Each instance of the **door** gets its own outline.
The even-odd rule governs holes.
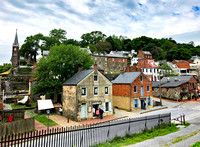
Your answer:
[[[82,103],[81,106],[81,119],[86,119],[87,117],[87,107],[86,103]]]
[[[145,96],[144,95],[144,88],[145,87],[141,86],[141,97]]]
[[[141,109],[144,109],[144,100],[141,100]]]

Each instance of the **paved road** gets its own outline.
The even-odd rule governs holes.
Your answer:
[[[150,147],[148,146],[155,147],[165,146],[180,147],[188,147],[198,141],[200,141],[200,103],[198,102],[178,103],[163,101],[164,105],[170,107],[167,109],[165,109],[147,113],[140,116],[145,116],[157,114],[167,113],[171,113],[173,119],[174,118],[178,117],[181,113],[184,113],[186,116],[186,121],[190,123],[192,124],[189,127],[185,128],[181,128],[180,131],[163,136],[157,137],[153,139],[148,140],[132,145],[128,146],[131,147]],[[175,139],[179,137],[183,137],[184,136],[192,136],[180,142],[174,144],[172,143]]]

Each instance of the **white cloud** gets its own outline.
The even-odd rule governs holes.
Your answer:
[[[79,40],[82,34],[97,30],[101,31],[108,36],[113,34],[126,36],[130,38],[138,37],[142,35],[157,38],[190,32],[200,31],[199,26],[200,16],[191,9],[195,6],[200,7],[200,3],[199,0],[156,0],[152,1],[142,0],[138,1],[128,0],[124,1],[118,0],[83,0],[79,1],[73,0],[56,0],[52,1],[48,0],[44,1],[43,0],[25,1],[15,0],[17,1],[5,1],[1,2],[0,9],[0,49],[1,53],[0,64],[4,62],[9,62],[11,55],[11,49],[15,34],[15,29],[18,29],[19,41],[21,46],[26,37],[32,35],[39,33],[46,35],[48,35],[50,30],[57,28],[61,28],[67,30],[67,38],[71,38]],[[7,53],[3,55],[4,51]]]

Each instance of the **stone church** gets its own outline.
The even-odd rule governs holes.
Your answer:
[[[18,67],[19,63],[19,55],[18,50],[19,52],[19,47],[18,38],[17,31],[16,29],[16,33],[14,41],[12,48],[12,54],[11,61],[13,68],[14,68]]]

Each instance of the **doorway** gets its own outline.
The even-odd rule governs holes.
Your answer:
[[[145,101],[143,100],[141,100],[141,109],[145,109],[144,105]]]
[[[94,117],[98,116],[96,114],[96,110],[99,110],[99,104],[94,104],[93,107],[93,117]]]

